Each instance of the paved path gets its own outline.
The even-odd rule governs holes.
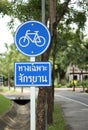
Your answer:
[[[78,92],[66,91],[61,91],[59,90],[55,92],[55,102],[58,103],[59,107],[60,106],[65,118],[67,126],[68,126],[68,130],[88,130],[88,94],[84,93],[80,93],[78,90]]]

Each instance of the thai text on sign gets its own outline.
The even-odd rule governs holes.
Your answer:
[[[21,62],[20,63],[18,62],[16,63],[15,64],[15,86],[31,86],[29,85],[36,86],[42,86],[40,85],[46,86],[50,86],[51,84],[51,66],[50,62],[36,62],[30,63],[32,62],[27,63],[29,62],[23,62],[25,63]]]

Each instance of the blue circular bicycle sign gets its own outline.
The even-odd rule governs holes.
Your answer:
[[[15,36],[15,43],[18,50],[23,54],[29,56],[36,56],[40,55],[45,52],[48,48],[50,44],[51,38],[50,33],[46,26],[40,22],[36,21],[28,21],[24,23],[19,26],[16,31]]]

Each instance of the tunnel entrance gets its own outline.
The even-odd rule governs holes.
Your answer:
[[[30,102],[30,99],[16,99],[12,101],[14,101],[14,102],[20,105],[25,105]]]

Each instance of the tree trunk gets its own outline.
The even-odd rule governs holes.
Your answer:
[[[45,130],[46,126],[47,116],[46,118],[47,114],[47,106],[46,108],[47,104],[47,91],[48,93],[47,89],[49,88],[45,87],[41,87],[40,86],[38,95],[37,110],[37,116],[36,120],[37,118],[36,125],[36,130]],[[51,48],[51,45],[46,52],[41,56],[41,61],[45,61],[43,62],[48,61]]]
[[[52,124],[53,122],[53,117],[54,103],[54,66],[53,64],[52,73],[52,87],[50,88],[48,88],[48,99],[47,97],[48,101],[48,124]],[[52,48],[54,48],[54,34],[56,34],[55,31],[56,33],[56,28],[55,30],[54,25],[56,21],[56,0],[49,0],[49,10],[50,24],[50,29],[52,37]]]
[[[37,107],[37,116],[36,120],[37,118],[36,125],[36,130],[45,130],[46,125],[45,127],[45,125],[46,119],[44,118],[46,118],[45,115],[46,110],[45,112],[46,100],[46,89],[44,88],[39,88],[38,98]]]
[[[53,90],[52,92],[53,88],[51,87],[49,88],[48,88],[47,101],[48,105],[47,118],[48,124],[52,124],[53,122],[53,103],[54,105],[53,98]]]
[[[54,92],[54,86],[52,90],[52,87],[47,89],[48,88],[42,88],[44,87],[40,88],[39,89],[38,99],[37,106],[37,123],[36,121],[37,129],[35,130],[45,130],[46,126],[45,123],[46,125],[46,118],[47,120],[46,113],[46,106],[47,106],[46,101],[46,97],[48,98],[48,102],[47,100],[48,106],[48,122],[50,125],[53,121],[53,101],[52,103],[53,99],[53,93],[55,93],[51,91],[53,90]],[[56,33],[56,28],[57,24],[58,24],[65,13],[66,9],[66,8],[65,8],[62,14],[58,20],[56,22],[56,0],[48,0],[49,4],[49,11],[50,27],[51,35],[52,39],[51,44],[49,48],[42,56],[42,61],[48,61],[49,57],[49,56],[51,49],[55,43],[53,42],[54,36]],[[69,0],[67,1],[66,5],[67,8],[67,5],[69,3],[68,1],[71,1]]]

